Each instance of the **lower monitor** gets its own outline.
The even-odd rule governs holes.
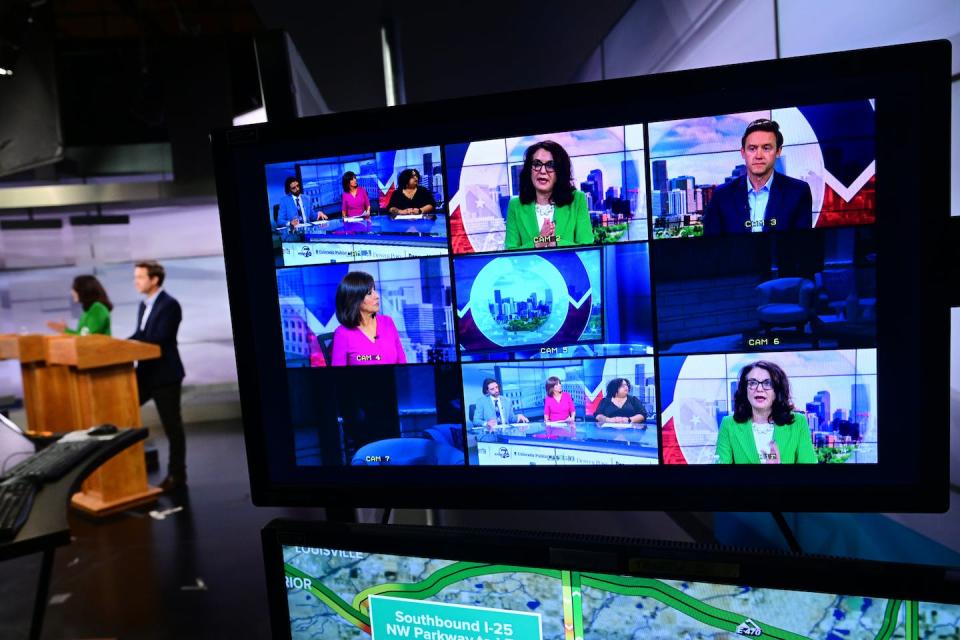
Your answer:
[[[759,552],[753,554],[692,546],[524,534],[390,526],[313,525],[276,521],[262,532],[275,638],[303,639],[347,638],[453,640],[772,637],[787,639],[812,638],[955,638],[960,625],[960,585],[949,581],[950,572],[941,568]]]

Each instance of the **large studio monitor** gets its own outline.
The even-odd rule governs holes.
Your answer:
[[[317,117],[220,131],[213,136],[223,237],[253,497],[257,504],[441,507],[877,511],[937,511],[947,507],[949,314],[944,277],[949,210],[950,44],[941,41],[739,65]]]

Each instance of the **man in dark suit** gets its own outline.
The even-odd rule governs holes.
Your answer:
[[[806,182],[775,172],[774,166],[782,151],[783,136],[776,121],[761,119],[749,123],[742,138],[740,152],[747,170],[747,174],[716,188],[703,216],[704,235],[715,235],[812,228],[812,194]]]
[[[153,398],[170,448],[168,474],[160,486],[165,491],[172,491],[186,486],[185,437],[181,412],[181,389],[185,371],[177,348],[177,333],[182,317],[181,308],[177,300],[161,289],[165,278],[165,269],[156,261],[144,261],[136,264],[134,271],[134,283],[138,291],[147,297],[139,305],[137,319],[137,329],[130,339],[157,344],[161,349],[161,358],[138,362],[136,372],[141,406]]]

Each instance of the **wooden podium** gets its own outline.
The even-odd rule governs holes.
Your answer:
[[[161,357],[160,346],[99,335],[83,336],[15,336],[24,380],[24,398],[31,431],[64,431],[84,429],[104,423],[113,423],[120,427],[138,427],[142,426],[134,362]],[[148,485],[143,444],[137,443],[106,462],[85,481],[81,491],[74,495],[71,502],[74,507],[89,514],[103,516],[155,499],[162,490]],[[9,352],[8,337],[0,337],[0,357]]]
[[[27,428],[32,435],[39,435],[43,432],[59,433],[79,429],[87,426],[78,422],[74,396],[70,392],[69,369],[65,366],[47,364],[47,345],[54,340],[68,339],[70,336],[31,334],[0,334],[0,359],[15,359],[20,361],[25,410],[27,417]]]

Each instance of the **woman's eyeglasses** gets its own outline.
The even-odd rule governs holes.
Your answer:
[[[538,159],[532,161],[531,166],[534,172],[546,171],[548,173],[553,173],[555,170],[555,165],[553,161],[542,162]]]

